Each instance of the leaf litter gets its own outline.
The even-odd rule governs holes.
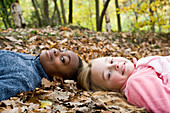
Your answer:
[[[78,54],[84,61],[88,62],[92,59],[99,57],[107,56],[120,57],[125,57],[131,60],[135,57],[135,58],[140,59],[138,58],[154,55],[161,55],[163,56],[170,55],[170,34],[144,33],[145,32],[133,33],[128,32],[126,33],[109,32],[111,33],[103,32],[95,32],[90,30],[84,29],[79,28],[75,29],[70,26],[63,26],[51,28],[49,25],[45,28],[37,29],[13,29],[1,30],[0,37],[0,50],[8,50],[30,54],[35,56],[41,52],[48,49],[53,48],[65,48],[70,50]],[[118,113],[125,113],[123,112],[135,113],[148,112],[143,108],[139,108],[128,103],[124,95],[119,92],[101,91],[95,92],[91,91],[87,91],[77,88],[75,81],[71,80],[67,80],[63,81],[61,78],[57,78],[53,81],[48,81],[47,79],[43,78],[40,86],[35,89],[31,92],[20,92],[16,97],[12,97],[7,100],[2,100],[0,103],[0,113],[13,113],[17,112],[20,113],[24,112],[33,113],[45,112],[50,113],[71,112],[96,112],[109,113],[113,112]]]

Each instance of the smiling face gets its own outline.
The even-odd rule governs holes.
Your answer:
[[[98,58],[92,61],[91,74],[91,78],[92,82],[93,82],[99,86],[101,86],[105,88],[110,90],[114,90],[121,89],[124,84],[130,75],[134,70],[134,64],[130,61],[129,60],[122,57],[100,57],[102,58]]]
[[[78,57],[74,52],[67,50],[58,50],[54,48],[53,48],[50,50],[45,51],[40,54],[40,62],[43,68],[47,74],[47,75],[51,77],[56,76],[60,77],[67,78],[69,79],[70,77],[68,76],[71,71],[78,68],[79,61]]]

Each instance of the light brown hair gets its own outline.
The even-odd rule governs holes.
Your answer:
[[[94,83],[92,79],[91,78],[91,71],[92,65],[95,60],[92,60],[91,62],[87,64],[86,62],[83,62],[83,67],[81,71],[78,75],[77,80],[77,84],[78,88],[82,88],[86,90],[91,90],[95,91],[102,90],[110,90],[108,89],[107,89],[99,84],[100,83]]]

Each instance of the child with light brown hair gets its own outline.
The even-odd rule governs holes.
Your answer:
[[[133,59],[133,63],[129,60],[125,58],[121,57],[105,57],[97,58],[93,60],[88,64],[84,66],[84,68],[79,75],[77,79],[78,85],[79,86],[87,90],[91,90],[96,91],[100,90],[111,91],[122,91],[125,95],[127,99],[128,102],[139,107],[145,107],[149,112],[162,113],[168,113],[170,110],[170,60],[170,56],[152,56],[148,57],[142,58],[137,61],[136,59]]]

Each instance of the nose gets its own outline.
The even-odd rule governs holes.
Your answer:
[[[67,49],[59,49],[59,52],[63,52],[67,51]]]
[[[57,56],[59,55],[60,51],[61,50],[54,49],[54,55]]]
[[[115,68],[113,69],[117,70],[119,69],[119,63],[115,62],[116,63],[111,64],[111,68]]]

